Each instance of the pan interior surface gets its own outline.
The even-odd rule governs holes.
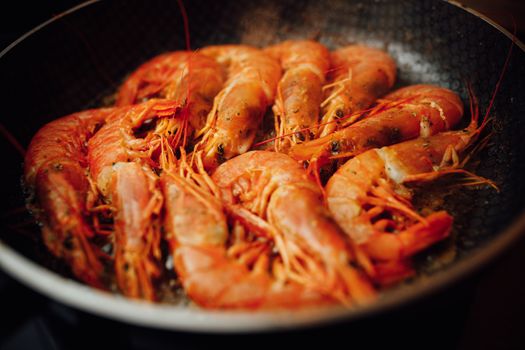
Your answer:
[[[30,221],[24,209],[24,195],[20,185],[22,157],[6,142],[8,166],[4,171],[1,243],[0,265],[30,285],[52,297],[85,310],[131,322],[157,327],[206,331],[243,331],[289,327],[344,317],[351,318],[401,303],[472,270],[476,255],[493,256],[496,251],[495,241],[512,230],[513,237],[524,224],[519,219],[525,204],[524,178],[525,172],[525,94],[525,53],[516,45],[492,108],[491,140],[478,156],[477,173],[498,183],[499,192],[489,188],[456,190],[446,206],[455,216],[453,247],[454,255],[443,261],[443,246],[424,254],[419,259],[423,276],[390,291],[374,305],[357,309],[330,309],[307,312],[247,313],[211,312],[187,306],[147,305],[93,290],[27,262],[24,257],[68,277],[68,271],[47,253],[39,240],[39,227],[12,223]],[[454,90],[468,107],[467,83],[471,85],[484,114],[499,78],[512,40],[481,19],[449,3],[438,1],[322,1],[212,1],[195,0],[186,2],[192,49],[212,44],[241,43],[264,46],[288,39],[310,38],[318,40],[332,49],[353,43],[361,43],[386,50],[398,63],[398,86],[419,83],[435,84]],[[185,43],[181,12],[176,1],[160,0],[117,0],[94,2],[53,20],[6,51],[0,59],[0,77],[10,85],[3,95],[4,103],[1,123],[25,147],[40,127],[58,117],[103,104],[129,73],[141,63],[162,52],[184,49]],[[65,289],[57,294],[52,284],[62,284]],[[496,248],[500,250],[512,240],[507,239]],[[34,274],[39,274],[44,280],[33,280]],[[470,115],[467,108],[464,119]]]

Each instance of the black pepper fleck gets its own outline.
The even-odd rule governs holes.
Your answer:
[[[63,246],[65,249],[70,251],[71,250],[75,247],[74,246],[71,233],[68,232],[63,242]]]

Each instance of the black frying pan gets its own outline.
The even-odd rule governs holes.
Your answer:
[[[38,242],[38,227],[13,225],[25,215],[13,209],[23,206],[23,195],[19,185],[21,174],[20,157],[11,149],[3,155],[5,164],[2,209],[4,213],[0,246],[0,264],[8,273],[41,292],[66,304],[101,315],[153,327],[202,331],[240,331],[284,328],[343,318],[353,319],[405,303],[467,275],[500,253],[517,238],[525,225],[524,206],[525,202],[523,178],[525,174],[525,98],[524,94],[525,58],[522,45],[517,42],[493,108],[493,134],[489,146],[480,153],[477,173],[494,180],[500,185],[500,193],[489,189],[457,191],[448,206],[455,215],[454,259],[438,266],[429,262],[439,258],[444,248],[438,247],[420,257],[421,277],[388,292],[374,305],[356,309],[327,309],[304,312],[274,312],[248,313],[212,312],[179,305],[149,305],[93,290],[70,279],[67,270],[47,253]],[[511,44],[511,36],[495,26],[455,5],[439,1],[281,1],[198,1],[187,2],[193,48],[220,43],[244,43],[263,46],[289,38],[315,38],[332,48],[355,42],[385,49],[396,59],[399,69],[398,85],[429,83],[447,87],[459,93],[467,104],[466,81],[470,82],[479,99],[482,112],[486,109]],[[0,56],[0,74],[4,87],[1,122],[25,146],[40,127],[54,118],[103,103],[104,98],[114,91],[127,73],[149,58],[164,51],[184,49],[184,36],[181,14],[176,1],[118,0],[86,3],[36,29],[6,49]]]

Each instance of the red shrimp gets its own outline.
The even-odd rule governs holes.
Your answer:
[[[81,280],[96,287],[102,287],[101,276],[103,267],[96,252],[89,239],[95,235],[89,223],[87,204],[93,196],[86,174],[87,173],[86,142],[113,110],[109,108],[76,113],[53,121],[41,128],[33,138],[26,153],[24,168],[25,184],[34,197],[31,209],[42,223],[43,242],[55,256],[63,258],[71,268],[74,275]]]
[[[202,133],[204,135],[200,145],[204,150],[204,161],[207,168],[212,169],[225,160],[248,151],[252,144],[261,121],[267,109],[274,101],[276,88],[281,76],[281,69],[278,62],[260,50],[249,46],[235,45],[226,45],[222,46],[209,46],[199,50],[201,54],[215,58],[227,71],[228,80],[225,85],[214,101],[214,106],[208,117],[207,124]]]
[[[343,234],[324,206],[319,188],[307,175],[303,168],[295,161],[285,154],[265,151],[251,151],[230,160],[218,167],[212,177],[220,189],[223,200],[236,209],[231,211],[232,215],[240,215],[239,207],[245,209],[266,221],[273,229],[273,234],[277,247],[283,259],[284,268],[289,278],[346,303],[366,303],[374,298],[375,292],[368,280],[357,270],[350,265],[354,258],[354,253],[343,238]]]
[[[117,95],[116,106],[122,106],[140,103],[152,98],[162,98],[176,101],[181,108],[186,107],[188,111],[190,125],[193,129],[198,131],[203,128],[208,114],[212,107],[214,98],[223,86],[224,80],[223,69],[215,60],[195,52],[187,51],[176,51],[160,55],[143,64],[129,76],[120,88]]]
[[[158,221],[163,199],[158,183],[158,177],[151,167],[159,165],[152,161],[152,149],[160,148],[149,136],[154,135],[155,123],[159,123],[163,119],[177,119],[178,103],[170,101],[150,100],[142,104],[123,108],[108,118],[108,122],[88,141],[88,158],[90,166],[90,173],[99,192],[115,213],[115,270],[118,286],[124,294],[131,297],[152,300],[156,298],[152,282],[160,273],[158,262],[160,258],[160,228]],[[153,129],[143,136],[145,122]]]
[[[430,85],[413,85],[398,90],[386,96],[384,105],[371,115],[343,129],[318,139],[303,143],[292,148],[289,154],[296,159],[321,165],[327,162],[329,158],[339,158],[355,156],[369,149],[390,145],[406,140],[420,137],[426,137],[449,129],[458,123],[463,114],[463,105],[459,97],[450,90]]]
[[[325,75],[330,65],[329,53],[326,47],[315,41],[299,40],[295,41],[291,40],[269,47],[264,50],[269,55],[279,60],[284,71],[284,75],[279,82],[277,89],[277,95],[273,110],[275,117],[275,126],[276,134],[275,147],[277,151],[286,151],[292,145],[311,139],[311,133],[306,131],[318,123],[320,106],[322,99],[322,86],[325,82]]]
[[[198,177],[209,177],[204,171],[187,177],[171,171],[164,171],[160,178],[165,199],[165,220],[166,238],[170,244],[175,269],[188,296],[199,305],[208,308],[247,308],[252,309],[293,308],[331,303],[329,298],[293,282],[286,282],[275,277],[269,269],[269,254],[259,250],[245,251],[238,259],[232,251],[240,251],[236,246],[226,247],[231,240],[226,213],[220,200],[212,194],[205,182],[194,181]],[[207,184],[212,184],[211,179],[207,179]]]
[[[323,88],[330,93],[321,105],[324,114],[321,120],[318,136],[322,137],[331,134],[339,128],[339,122],[344,121],[343,125],[347,125],[355,121],[355,117],[342,119],[346,116],[350,116],[359,111],[367,108],[393,86],[396,78],[396,65],[393,59],[384,51],[360,45],[352,45],[335,50],[330,56],[331,62],[332,82]]]
[[[378,149],[372,149],[349,160],[331,177],[326,186],[327,201],[334,218],[347,234],[375,261],[405,263],[407,258],[437,242],[448,237],[452,224],[452,217],[444,211],[434,213],[424,218],[411,206],[411,192],[404,186],[410,183],[431,181],[440,176],[452,173],[466,174],[470,179],[471,184],[487,183],[493,185],[490,181],[472,174],[462,169],[469,157],[468,151],[477,139],[480,132],[486,124],[486,120],[478,127],[478,109],[474,107],[472,121],[466,129],[439,133],[433,136],[423,137]]]

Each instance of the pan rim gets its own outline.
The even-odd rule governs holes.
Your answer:
[[[0,240],[0,268],[17,280],[53,300],[83,311],[134,325],[171,330],[180,330],[196,332],[223,333],[263,332],[319,325],[342,320],[351,321],[383,312],[405,305],[437,292],[452,284],[468,274],[479,270],[493,260],[524,234],[525,228],[525,209],[500,234],[479,246],[466,257],[447,268],[440,271],[427,280],[417,280],[411,287],[392,291],[373,304],[353,309],[338,307],[320,308],[309,310],[260,311],[255,314],[249,311],[211,311],[194,307],[157,304],[131,300],[119,295],[94,289],[74,280],[66,278],[33,262]],[[99,2],[101,0],[89,0],[61,13],[27,32],[0,52],[0,59],[17,45],[31,35],[60,18],[75,12],[85,7]],[[512,34],[482,14],[457,2],[449,0],[448,3],[474,15],[491,25],[506,36],[525,53],[525,45]]]
[[[448,269],[446,274],[442,271],[431,278],[414,282],[413,286],[389,292],[381,299],[370,305],[352,309],[341,307],[331,307],[301,310],[259,311],[255,313],[251,311],[212,311],[194,307],[156,304],[128,299],[120,295],[98,290],[71,279],[66,278],[31,261],[0,241],[0,267],[15,279],[48,297],[59,302],[86,312],[136,325],[169,330],[180,330],[196,332],[221,333],[238,333],[271,331],[318,325],[344,320],[350,321],[387,311],[418,300],[438,292],[456,281],[470,272],[474,272],[485,265],[521,236],[525,227],[525,210],[513,224],[490,242],[490,249],[479,249],[470,256],[456,263]]]

